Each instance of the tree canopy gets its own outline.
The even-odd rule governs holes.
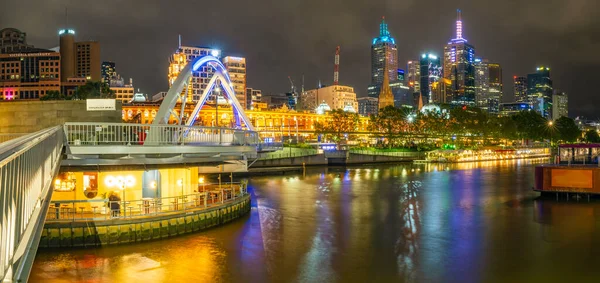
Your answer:
[[[347,135],[355,131],[358,124],[359,118],[358,114],[344,111],[340,109],[336,109],[329,112],[331,119],[330,121],[323,121],[315,122],[315,131],[319,134],[323,134],[326,139],[332,140],[338,144],[341,144],[343,140],[347,139]]]

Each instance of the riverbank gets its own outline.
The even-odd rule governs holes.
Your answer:
[[[44,225],[39,245],[40,248],[91,247],[139,242],[162,239],[199,231],[226,223],[245,215],[250,211],[250,195],[247,194],[233,201],[217,206],[205,208],[205,207],[192,208],[188,210],[136,218],[122,218],[102,220],[60,221],[47,221]]]

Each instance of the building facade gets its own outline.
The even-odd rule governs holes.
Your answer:
[[[254,109],[254,106],[262,102],[262,91],[257,89],[250,88],[246,88],[246,101],[247,109],[251,109],[250,110]]]
[[[520,112],[525,111],[532,111],[534,107],[530,104],[525,102],[512,102],[510,103],[501,103],[499,107],[499,115],[502,116],[511,116]]]
[[[27,44],[26,33],[20,31],[20,30],[12,28],[6,28],[1,30],[0,31],[0,53],[11,53],[25,51],[29,49],[33,48],[33,46]]]
[[[552,102],[553,89],[552,82],[550,75],[550,69],[546,67],[537,67],[535,73],[529,74],[527,76],[527,94],[529,102],[532,104],[535,110],[547,119],[553,119],[552,114],[553,107]]]
[[[381,87],[384,79],[384,76],[388,78],[389,82],[395,82],[398,76],[397,72],[398,68],[397,48],[395,40],[391,35],[388,29],[388,25],[383,18],[379,28],[379,36],[372,40],[371,51],[371,81],[368,90],[368,96],[373,97],[378,97],[381,91]]]
[[[365,116],[367,117],[371,115],[376,115],[378,112],[378,99],[373,97],[362,97],[357,99],[358,103],[358,111],[359,115]]]
[[[433,84],[437,83],[442,75],[442,67],[440,64],[440,59],[435,55],[431,53],[426,54],[422,54],[419,64],[420,68],[420,91],[422,102],[426,104],[432,103],[434,95],[433,92]]]
[[[228,73],[233,86],[233,90],[238,101],[241,105],[243,109],[248,109],[249,105],[247,104],[246,93],[246,59],[241,57],[236,57],[228,56],[223,58],[223,63]]]
[[[475,59],[474,65],[475,71],[475,96],[476,106],[490,113],[495,114],[499,113],[499,106],[502,100],[503,95],[502,74],[501,66],[497,63],[491,63],[484,59]]]
[[[514,89],[514,93],[515,101],[518,102],[529,102],[529,100],[527,94],[527,78],[522,76],[514,76],[513,79]]]
[[[450,103],[464,105],[475,105],[475,70],[473,65],[475,57],[475,49],[472,45],[468,44],[466,39],[463,38],[463,34],[461,13],[458,9],[458,17],[456,23],[456,38],[450,40],[444,48],[444,64],[443,68],[444,74],[444,78],[449,79],[452,83],[453,99]]]
[[[193,61],[196,57],[208,55],[211,55],[219,59],[221,55],[221,50],[202,47],[196,47],[180,46],[173,55],[170,56],[169,61],[170,63],[168,73],[168,79],[169,87],[171,87],[178,75],[189,62]],[[211,66],[207,65],[202,67],[198,70],[193,72],[190,79],[187,96],[187,101],[197,102],[208,84],[214,73],[214,70]],[[212,97],[208,99],[214,103],[215,99],[216,98]]]
[[[115,98],[123,103],[128,103],[132,101],[134,97],[135,93],[135,88],[134,90],[132,79],[127,85],[122,77],[113,77],[110,81],[110,89],[115,92]]]
[[[495,114],[499,113],[499,106],[502,101],[503,97],[503,93],[502,70],[501,65],[497,63],[488,63],[488,71],[489,75],[488,88],[488,93],[487,102],[488,112]]]
[[[87,41],[83,42],[78,42],[75,44],[76,56],[76,62],[75,75],[78,77],[93,81],[101,81],[100,45],[99,42],[93,41]]]
[[[115,62],[110,62],[106,61],[101,63],[101,72],[102,82],[109,84],[110,84],[110,80],[116,77],[117,77],[116,66]]]
[[[339,109],[344,110],[347,106],[351,106],[354,112],[358,112],[358,104],[354,88],[349,86],[337,85],[334,85],[305,91],[301,102],[305,110],[311,111],[315,111],[319,104],[326,103],[332,110]]]
[[[28,99],[39,99],[44,96],[50,91],[60,91],[60,53],[39,49],[31,48],[25,51],[14,53],[4,53],[0,54],[0,98],[3,100]]]
[[[558,91],[553,94],[553,100],[552,98],[553,103],[552,108],[553,113],[552,115],[552,119],[557,119],[561,117],[568,117],[568,95],[564,92]]]

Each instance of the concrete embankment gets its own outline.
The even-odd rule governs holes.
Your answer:
[[[117,219],[94,221],[49,222],[45,223],[40,240],[39,247],[43,248],[72,247],[95,247],[107,245],[121,244],[161,239],[202,230],[229,222],[246,214],[250,211],[250,196],[246,195],[235,201],[219,206],[147,217],[127,219]]]

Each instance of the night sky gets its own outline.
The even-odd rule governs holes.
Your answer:
[[[555,88],[568,92],[570,116],[582,115],[597,119],[600,106],[600,5],[598,0],[446,1],[436,0],[255,0],[240,1],[148,0],[97,1],[72,0],[2,0],[0,7],[0,28],[14,27],[27,33],[29,43],[41,48],[58,47],[58,30],[65,26],[65,6],[69,10],[68,24],[76,30],[76,40],[98,40],[101,44],[103,61],[116,61],[118,71],[124,78],[134,78],[134,86],[151,95],[168,89],[167,80],[168,58],[177,48],[178,33],[183,36],[183,45],[215,47],[230,55],[246,57],[248,69],[247,85],[269,93],[289,91],[288,75],[292,76],[298,86],[305,74],[305,89],[314,88],[320,78],[324,84],[331,84],[333,77],[333,58],[336,46],[341,44],[340,82],[354,87],[359,97],[365,96],[370,76],[370,42],[377,34],[381,16],[385,15],[390,31],[398,43],[399,64],[403,69],[409,59],[416,59],[422,52],[432,52],[441,56],[444,44],[453,36],[457,7],[463,11],[463,35],[476,49],[476,56],[500,63],[503,67],[505,102],[513,99],[512,76],[532,73],[537,65],[550,66]]]

